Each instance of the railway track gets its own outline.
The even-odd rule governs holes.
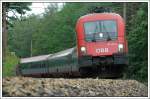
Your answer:
[[[2,93],[4,97],[7,96],[48,96],[53,97],[58,96],[56,97],[69,96],[84,96],[82,97],[89,96],[95,96],[97,97],[108,96],[148,96],[148,87],[143,84],[135,80],[131,80],[113,79],[101,79],[95,78],[97,79],[89,78],[76,78],[72,79],[58,78],[40,78],[20,77],[6,77],[8,78],[3,78]]]

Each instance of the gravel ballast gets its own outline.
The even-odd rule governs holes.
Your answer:
[[[94,78],[75,79],[55,78],[39,78],[21,77],[6,77],[8,78],[3,78],[2,93],[4,97],[9,96],[33,96],[47,96],[51,97],[55,96],[59,97],[66,96],[94,96],[98,97],[107,96],[140,96],[140,97],[144,96],[148,96],[148,87],[143,84],[135,80],[107,79],[92,79]]]

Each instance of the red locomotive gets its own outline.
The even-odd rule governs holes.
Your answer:
[[[113,13],[91,13],[93,14],[88,14],[79,18],[76,25],[77,43],[77,47],[76,47],[50,55],[43,56],[39,57],[32,57],[24,59],[21,59],[21,61],[16,70],[18,75],[19,74],[24,76],[43,75],[49,75],[52,76],[61,75],[91,76],[112,77],[116,77],[121,76],[125,67],[127,66],[128,62],[127,55],[128,51],[128,47],[126,38],[125,33],[125,24],[123,19],[120,15]]]
[[[127,57],[128,49],[127,42],[125,34],[125,25],[124,21],[120,15],[113,13],[92,13],[94,14],[89,14],[81,17],[78,21],[76,25],[77,41],[78,54],[79,64],[83,64],[80,66],[83,67],[83,71],[85,68],[87,73],[87,71],[91,71],[93,68],[97,68],[96,69],[92,71],[100,71],[98,70],[99,68],[101,73],[104,68],[108,72],[107,70],[113,71],[113,70],[115,71],[111,73],[117,73],[122,71],[123,69],[128,63]],[[110,66],[105,66],[108,65]]]

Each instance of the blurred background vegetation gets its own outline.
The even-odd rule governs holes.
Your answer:
[[[59,8],[57,3],[51,3],[45,11],[43,15],[44,16],[34,15],[34,14],[27,17],[22,17],[19,19],[12,18],[9,22],[10,23],[8,26],[7,54],[3,63],[3,76],[7,76],[14,75],[12,71],[14,70],[14,66],[19,62],[19,58],[34,56],[38,55],[54,53],[68,48],[76,46],[76,41],[75,28],[76,22],[78,18],[88,13],[91,8],[98,6],[110,8],[113,12],[117,13],[123,16],[123,3],[119,2],[120,3],[114,2],[116,3],[109,2],[105,3],[99,2],[101,3],[64,3],[64,4],[61,10],[58,10]],[[126,3],[126,35],[128,40],[129,50],[129,58],[130,64],[125,74],[125,78],[132,79],[136,79],[143,82],[147,82],[148,80],[148,3],[137,2],[135,3]],[[26,5],[27,6],[31,4]]]

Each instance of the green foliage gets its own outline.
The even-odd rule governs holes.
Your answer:
[[[14,11],[20,14],[24,14],[27,12],[25,11],[29,11],[32,10],[28,7],[33,3],[27,2],[23,2],[25,3],[19,2],[8,2],[6,3],[7,11]]]
[[[113,11],[121,11],[121,9],[120,9],[122,5],[119,3],[66,3],[66,4],[62,9],[61,11],[58,11],[58,6],[54,3],[53,2],[46,10],[46,12],[45,12],[43,17],[39,17],[34,15],[28,16],[30,17],[25,18],[21,21],[15,21],[15,26],[11,29],[13,30],[10,29],[11,36],[9,39],[9,48],[13,51],[15,51],[17,56],[22,57],[29,57],[31,54],[34,55],[46,54],[53,53],[72,47],[76,45],[75,27],[77,19],[80,17],[88,13],[91,8],[98,6],[108,7],[113,5],[117,7],[114,9],[112,8]],[[31,39],[32,41],[32,49],[31,46]]]
[[[131,22],[130,20],[131,27],[129,29],[128,39],[129,43],[129,54],[130,64],[128,70],[128,76],[131,78],[135,78],[139,80],[142,80],[147,81],[148,79],[147,80],[148,74],[148,62],[147,64],[148,56],[148,17],[147,4],[143,3],[140,7],[140,8],[134,16],[133,15]]]
[[[29,6],[33,3],[29,2],[3,2],[4,6],[6,3],[6,13],[10,12],[13,13],[13,16],[7,16],[7,25],[8,23],[9,27],[13,27],[13,21],[17,20],[17,17],[19,20],[19,17],[15,14],[17,13],[21,15],[25,14],[27,10],[28,11],[32,11],[31,10]]]
[[[6,57],[6,59],[3,63],[3,67],[2,68],[3,70],[2,75],[3,77],[10,76],[14,76],[15,74],[15,66],[18,64],[19,60],[13,53],[7,52]]]

